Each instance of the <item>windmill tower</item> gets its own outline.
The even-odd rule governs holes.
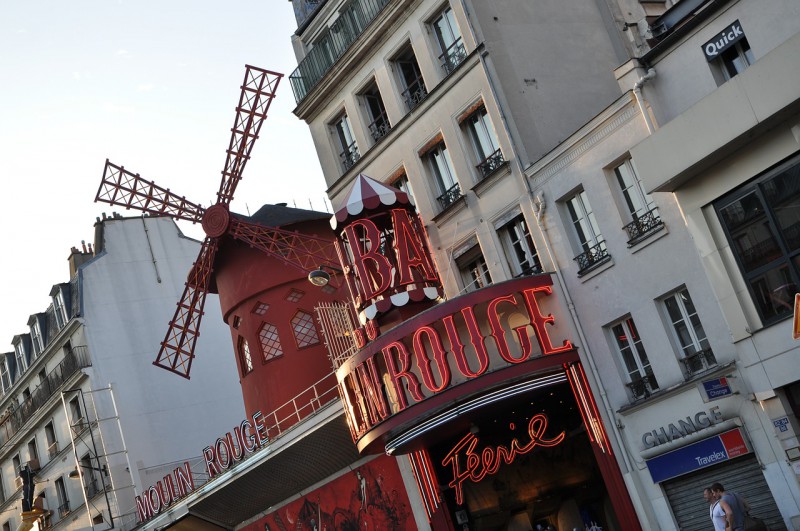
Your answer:
[[[197,259],[189,272],[185,286],[156,358],[153,364],[189,379],[207,293],[219,293],[224,318],[230,327],[247,411],[275,412],[300,395],[303,402],[314,400],[312,391],[303,399],[303,392],[328,377],[333,388],[336,382],[312,313],[316,304],[343,298],[334,286],[316,290],[305,281],[308,272],[325,266],[338,271],[340,266],[327,214],[275,205],[266,206],[250,217],[231,212],[229,207],[282,75],[247,65],[215,205],[205,208],[107,160],[96,201],[201,224],[206,235]],[[291,418],[290,413],[275,413],[281,417]],[[295,400],[293,408],[302,406]]]

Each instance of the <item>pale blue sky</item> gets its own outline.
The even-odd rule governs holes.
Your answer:
[[[0,352],[10,351],[12,335],[26,332],[28,315],[47,309],[50,286],[68,280],[67,258],[70,247],[92,241],[94,219],[103,212],[133,216],[133,212],[93,202],[106,158],[206,206],[215,198],[246,63],[289,74],[296,65],[289,39],[296,27],[290,2],[283,0],[159,0],[59,0],[0,0],[0,236],[4,250],[0,271]],[[295,104],[288,81],[284,77],[231,209],[254,212],[264,203],[286,202],[324,211],[324,183],[307,126],[290,113]],[[202,237],[202,230],[181,225],[193,237]]]

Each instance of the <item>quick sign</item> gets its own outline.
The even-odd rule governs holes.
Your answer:
[[[724,397],[733,394],[732,390],[725,377],[724,377],[711,380],[703,381],[703,387],[707,397],[711,400]]]
[[[716,59],[725,51],[731,47],[745,36],[740,23],[737,20],[703,45],[702,48],[708,62],[710,62]]]
[[[745,442],[740,428],[736,428],[717,435],[677,449],[648,460],[646,462],[654,483],[658,483],[681,475],[726,461],[750,452]]]

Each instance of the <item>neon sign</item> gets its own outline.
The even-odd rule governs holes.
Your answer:
[[[548,420],[546,415],[539,413],[532,417],[527,426],[527,436],[529,440],[523,444],[517,437],[513,437],[508,446],[486,446],[476,452],[476,448],[480,441],[478,436],[470,432],[459,441],[445,457],[442,461],[442,465],[446,467],[450,465],[454,476],[449,485],[455,492],[457,505],[463,504],[463,483],[468,480],[477,483],[484,479],[488,475],[496,474],[503,463],[511,464],[517,456],[532,452],[537,447],[553,447],[561,443],[566,438],[566,431],[562,432],[553,438],[548,438],[544,436],[548,426]],[[510,423],[510,428],[513,432],[516,428],[514,423]]]
[[[493,287],[465,296],[462,303],[457,299],[442,303],[434,310],[426,312],[398,326],[369,345],[338,370],[337,376],[353,438],[357,440],[383,421],[460,383],[509,366],[522,363],[536,357],[571,351],[574,347],[568,340],[555,347],[547,325],[554,325],[555,319],[552,315],[544,314],[537,299],[552,294],[552,281],[548,274],[507,283],[512,288]],[[487,299],[479,300],[481,294]],[[522,288],[518,292],[513,286]]]

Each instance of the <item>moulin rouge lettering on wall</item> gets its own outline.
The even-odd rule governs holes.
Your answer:
[[[210,479],[231,467],[235,463],[244,459],[247,455],[255,452],[269,442],[267,431],[261,412],[257,411],[248,419],[243,420],[240,425],[216,440],[215,443],[204,448],[203,453],[207,475]],[[145,490],[143,494],[134,498],[140,523],[160,513],[175,502],[192,492],[195,488],[190,464],[186,461],[182,467],[176,468],[172,473],[167,475]]]
[[[526,436],[527,442],[521,442],[519,438],[513,436],[508,446],[499,445],[495,447],[486,446],[476,451],[480,441],[479,435],[471,432],[462,438],[450,451],[442,461],[442,465],[452,469],[453,478],[448,485],[454,489],[457,504],[463,504],[463,484],[467,481],[478,483],[488,475],[496,474],[502,464],[511,464],[517,456],[532,452],[537,447],[552,447],[561,443],[566,437],[565,430],[551,439],[545,436],[548,426],[548,420],[546,415],[540,413],[533,416],[528,423]],[[517,428],[513,422],[509,426],[512,432]]]

